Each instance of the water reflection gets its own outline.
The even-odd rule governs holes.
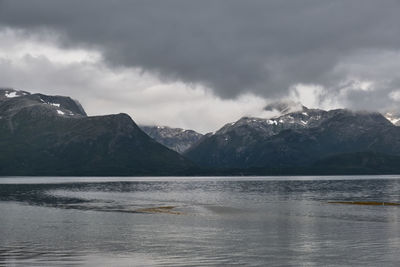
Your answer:
[[[339,266],[348,265],[393,265],[399,261],[400,233],[399,224],[400,207],[333,205],[328,201],[371,201],[400,202],[400,181],[396,179],[338,180],[272,180],[207,179],[203,180],[172,179],[153,181],[117,181],[113,179],[99,181],[93,178],[93,182],[89,181],[29,184],[0,183],[0,265],[97,265],[130,266],[134,265],[187,266],[243,265],[250,266],[268,266],[327,265]]]
[[[46,266],[50,264],[55,265],[59,264],[65,266],[77,266],[82,262],[76,259],[80,257],[84,256],[85,254],[74,251],[66,251],[54,249],[49,249],[41,246],[41,244],[22,242],[22,244],[12,245],[5,246],[0,249],[0,265],[4,264],[9,265],[42,266]]]

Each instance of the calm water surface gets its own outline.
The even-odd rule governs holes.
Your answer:
[[[0,266],[218,266],[400,266],[400,206],[367,206],[332,204],[328,201],[371,201],[400,202],[400,178],[391,176],[346,177],[286,177],[214,178],[78,178],[59,178],[55,177],[37,178],[0,178]]]

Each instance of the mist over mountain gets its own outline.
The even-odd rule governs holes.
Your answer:
[[[299,102],[297,102],[290,100],[282,100],[280,101],[276,101],[269,104],[264,107],[265,112],[266,111],[277,112],[281,115],[294,112],[303,110],[306,109],[308,109]]]

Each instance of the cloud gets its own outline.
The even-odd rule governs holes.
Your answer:
[[[68,95],[80,101],[89,115],[100,115],[124,112],[130,114],[137,123],[151,125],[165,125],[193,129],[203,133],[216,130],[227,122],[234,121],[245,115],[251,115],[257,113],[266,103],[264,99],[250,94],[243,94],[237,98],[228,100],[217,97],[205,88],[198,85],[189,85],[178,81],[172,82],[161,81],[158,77],[135,68],[110,68],[96,51],[77,49],[69,49],[56,47],[55,41],[48,38],[46,42],[34,36],[27,38],[23,33],[9,30],[0,31],[0,87],[11,87],[24,90],[49,94]]]
[[[250,96],[254,98],[254,107],[264,99],[295,98],[316,107],[347,107],[359,109],[383,109],[396,106],[399,102],[392,92],[400,89],[399,67],[400,21],[398,14],[400,3],[395,0],[345,0],[329,1],[309,0],[289,1],[271,0],[267,1],[215,0],[192,1],[180,0],[155,1],[151,0],[130,1],[118,0],[55,1],[51,0],[19,1],[4,0],[0,2],[0,25],[20,35],[25,40],[50,46],[29,48],[30,53],[20,53],[19,57],[30,54],[32,60],[39,64],[37,54],[47,54],[40,64],[52,77],[46,86],[65,89],[65,94],[93,89],[103,100],[97,104],[115,101],[127,102],[130,98],[115,96],[119,94],[157,100],[161,105],[170,106],[170,112],[180,116],[178,121],[191,113],[177,114],[171,103],[183,102],[182,97],[194,104],[208,99],[215,111],[231,101],[243,104],[240,100]],[[5,67],[3,52],[3,72],[12,67],[17,73],[17,65]],[[43,75],[35,71],[36,78],[45,81]],[[108,89],[114,84],[114,88],[121,87],[115,93]],[[146,87],[149,80],[158,85]],[[80,75],[74,70],[79,70],[87,75]],[[137,88],[148,88],[145,93]],[[20,72],[25,70],[21,62]],[[87,102],[90,107],[96,102]],[[26,67],[25,75],[30,76]],[[204,101],[203,106],[211,106]],[[139,105],[136,101],[130,105]]]
[[[6,0],[1,3],[0,24],[30,30],[53,30],[61,34],[60,45],[94,47],[102,51],[105,58],[109,63],[121,66],[134,67],[157,74],[166,79],[200,84],[211,89],[220,97],[232,98],[244,92],[251,92],[268,97],[284,96],[291,86],[299,83],[328,85],[342,79],[331,74],[335,66],[353,54],[364,49],[375,49],[385,51],[397,50],[400,40],[400,33],[398,11],[399,5],[398,1],[346,0],[331,2],[305,0],[301,1],[179,1],[173,0],[161,1],[114,1],[96,0],[79,1],[75,0],[65,1],[40,0],[24,2]]]

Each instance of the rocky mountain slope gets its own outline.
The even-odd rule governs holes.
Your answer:
[[[0,175],[162,175],[173,175],[190,173],[194,167],[192,163],[177,153],[161,145],[146,135],[127,114],[88,117],[80,104],[68,97],[58,96],[49,96],[8,89],[0,89]]]
[[[400,128],[395,126],[382,115],[378,113],[368,112],[358,112],[342,109],[327,111],[303,107],[298,111],[289,113],[270,119],[251,118],[245,117],[233,123],[228,124],[215,133],[207,135],[185,153],[185,155],[201,166],[216,168],[237,168],[241,169],[252,168],[278,169],[299,168],[316,168],[320,160],[343,154],[374,152],[382,158],[382,155],[400,155]]]
[[[179,128],[173,128],[165,126],[139,126],[142,130],[155,140],[160,143],[169,148],[179,153],[183,153],[200,139],[203,135],[192,130],[186,130]]]

